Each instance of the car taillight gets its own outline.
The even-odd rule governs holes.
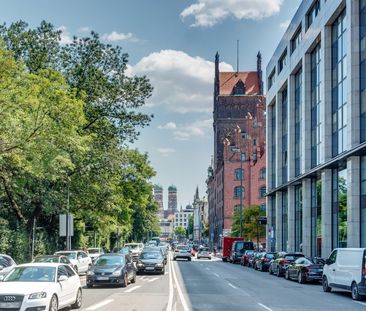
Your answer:
[[[268,258],[264,258],[263,260],[264,262],[268,262],[270,260]]]
[[[177,253],[181,252],[177,249],[174,251]]]
[[[366,255],[364,258],[364,266],[363,270],[364,280],[366,284]]]
[[[280,260],[279,264],[280,263],[281,264],[285,264],[290,262],[287,260]]]

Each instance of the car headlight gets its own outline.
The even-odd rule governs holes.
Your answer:
[[[119,276],[123,273],[122,272],[121,270],[117,270],[113,272],[112,275],[115,276]]]
[[[35,292],[37,293],[33,293],[29,295],[29,299],[42,299],[47,297],[47,293],[45,292]]]
[[[163,267],[165,265],[162,263],[158,264],[156,264],[156,267]]]
[[[87,270],[87,275],[91,276],[95,274],[94,271],[89,270],[88,272]]]

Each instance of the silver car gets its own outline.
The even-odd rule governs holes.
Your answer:
[[[192,256],[190,247],[186,245],[177,245],[173,254],[173,260],[179,259],[182,258],[186,259],[189,261],[191,261]]]

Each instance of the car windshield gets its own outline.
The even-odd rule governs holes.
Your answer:
[[[95,261],[94,265],[99,267],[104,266],[115,266],[124,265],[125,260],[124,256],[101,256]]]
[[[59,258],[57,257],[37,257],[32,261],[35,262],[44,262],[53,263],[57,263],[59,262]]]
[[[21,266],[19,267],[15,267],[12,271],[4,280],[4,282],[54,282],[56,273],[56,267],[33,266]]]
[[[131,248],[129,249],[135,250],[139,248],[139,245],[137,244],[127,244],[124,246]]]
[[[129,254],[130,248],[128,247],[122,247],[124,248],[115,250],[115,252],[123,254]]]
[[[143,252],[142,254],[141,252],[140,259],[161,259],[162,257],[161,253],[159,252]]]
[[[76,259],[76,252],[59,252],[56,254],[61,255],[63,255],[69,258],[70,259]]]
[[[90,248],[92,249],[88,249],[89,254],[99,254],[100,252],[101,251],[97,248]]]
[[[0,256],[0,266],[7,267],[12,265],[11,261],[7,258],[2,256]]]
[[[177,249],[180,250],[189,250],[189,247],[187,246],[177,246]]]

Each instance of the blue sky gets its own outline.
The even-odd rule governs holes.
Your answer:
[[[3,0],[0,15],[0,21],[8,24],[19,19],[26,21],[33,27],[46,20],[63,30],[63,42],[68,43],[73,35],[82,36],[93,30],[99,33],[104,41],[121,46],[130,56],[129,74],[146,75],[150,78],[155,90],[144,111],[156,115],[149,127],[141,131],[141,137],[135,145],[140,151],[149,153],[152,165],[158,173],[153,182],[161,184],[166,192],[169,185],[174,184],[178,189],[178,204],[184,206],[192,201],[196,186],[199,186],[201,195],[205,195],[205,180],[213,149],[212,115],[213,71],[213,61],[215,53],[220,52],[221,71],[229,71],[236,67],[236,42],[240,39],[240,71],[256,70],[256,55],[259,49],[263,56],[263,69],[274,51],[286,28],[301,1],[297,0],[107,0],[64,0],[60,1],[44,0]],[[167,192],[163,203],[167,207]]]

